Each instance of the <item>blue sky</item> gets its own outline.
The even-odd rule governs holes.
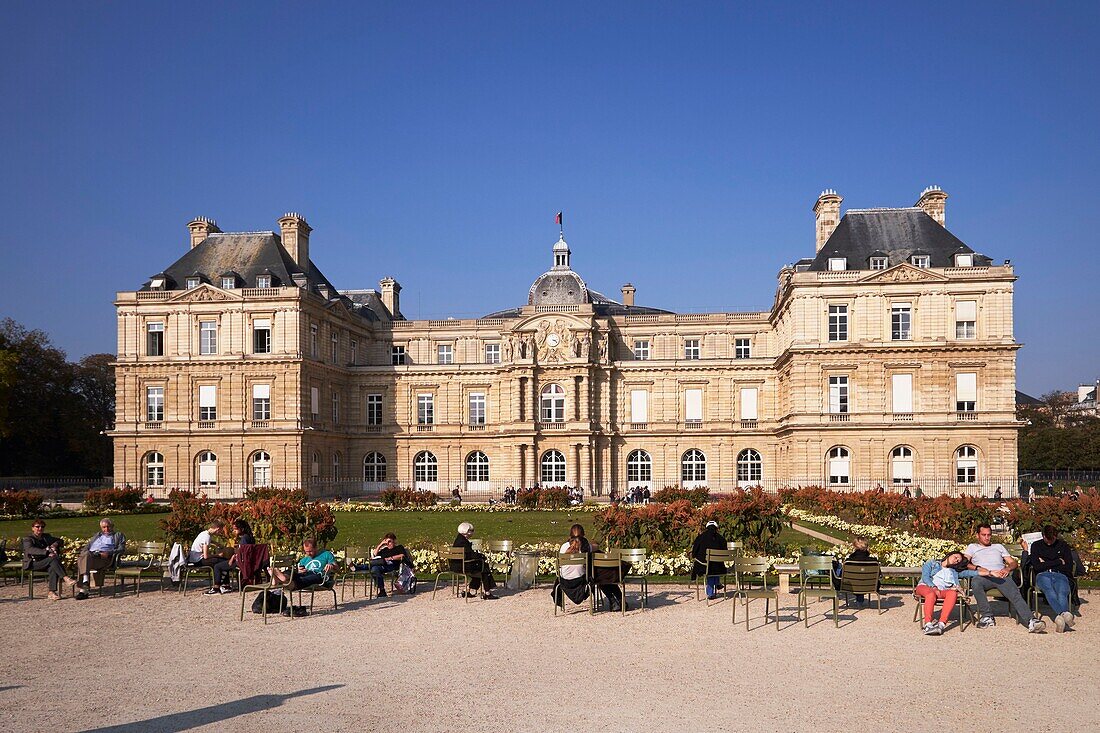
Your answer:
[[[284,210],[302,212],[314,228],[311,257],[340,288],[374,287],[387,274],[401,281],[407,317],[475,316],[522,303],[532,279],[549,266],[556,211],[564,210],[574,266],[593,288],[614,296],[626,280],[638,287],[637,302],[682,311],[768,309],[779,267],[814,252],[812,205],[821,188],[836,188],[851,208],[912,205],[926,184],[939,184],[948,192],[948,227],[976,250],[1017,267],[1018,387],[1036,394],[1100,377],[1096,243],[1100,231],[1098,97],[1100,11],[1096,4],[902,4],[506,3],[285,4],[25,3],[0,5],[6,36],[0,50],[2,164],[0,168],[0,313],[47,332],[72,356],[115,349],[113,293],[134,288],[186,251],[186,221],[198,214],[215,217],[224,230],[271,230]]]

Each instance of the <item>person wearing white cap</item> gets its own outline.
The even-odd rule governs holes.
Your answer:
[[[467,597],[473,597],[477,595],[478,589],[482,590],[481,597],[485,600],[494,600],[499,598],[491,593],[496,586],[491,569],[484,555],[475,551],[470,540],[475,528],[468,522],[462,522],[458,528],[458,533],[452,546],[464,548],[465,563],[455,560],[450,561],[450,570],[464,573],[470,577],[470,583]]]
[[[711,520],[706,523],[704,530],[694,541],[691,550],[693,560],[691,576],[692,580],[705,574],[706,592],[708,599],[714,600],[718,587],[720,576],[726,572],[723,563],[707,563],[706,555],[708,549],[723,550],[727,549],[727,541],[718,529],[718,522]]]

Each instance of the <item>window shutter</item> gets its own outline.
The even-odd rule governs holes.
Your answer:
[[[912,374],[894,374],[892,377],[892,391],[893,413],[910,413],[913,411],[912,400]]]
[[[648,422],[648,392],[645,390],[631,390],[631,422],[636,423],[644,423]]]
[[[756,420],[758,417],[758,409],[757,404],[758,392],[757,388],[740,388],[740,419],[745,420]]]
[[[840,413],[841,409],[841,385],[830,383],[829,392],[829,412],[835,414]]]
[[[200,462],[199,469],[199,479],[201,483],[215,483],[217,479],[217,467],[216,462]]]
[[[702,389],[688,389],[685,393],[685,419],[689,421],[702,421],[703,417],[703,403],[702,401],[703,393]]]
[[[956,391],[957,395],[956,399],[959,401],[976,402],[976,373],[958,373],[956,376]]]
[[[909,458],[898,458],[893,460],[893,478],[906,481],[912,481],[913,477],[913,461]]]
[[[270,319],[253,319],[253,325],[254,329],[270,329]]]
[[[212,408],[216,407],[216,385],[199,385],[199,406],[202,408]]]
[[[310,397],[311,413],[314,414],[319,414],[319,388],[315,387],[311,387]]]
[[[270,399],[270,384],[253,384],[253,399]]]
[[[956,301],[956,321],[976,321],[976,301],[972,300]]]

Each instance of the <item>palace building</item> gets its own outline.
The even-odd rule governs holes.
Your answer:
[[[551,267],[536,277],[519,306],[476,319],[406,320],[401,313],[399,283],[386,276],[376,289],[338,291],[316,265],[309,224],[297,213],[280,218],[277,231],[222,232],[210,218],[189,222],[189,249],[135,291],[118,292],[117,416],[113,432],[116,484],[144,485],[156,497],[174,488],[200,489],[213,497],[237,497],[249,486],[308,487],[316,496],[357,496],[396,486],[497,494],[504,486],[571,485],[599,495],[634,486],[706,485],[714,492],[745,486],[823,485],[850,489],[918,487],[928,494],[1011,492],[1017,469],[1013,269],[971,249],[945,228],[946,192],[930,186],[912,208],[841,210],[841,196],[826,190],[815,203],[816,251],[780,270],[772,309],[759,312],[676,313],[635,303],[635,288],[627,283],[617,300],[588,288],[563,237],[551,246]]]

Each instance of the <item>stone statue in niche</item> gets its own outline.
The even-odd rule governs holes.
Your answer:
[[[587,363],[590,359],[591,353],[591,336],[586,332],[582,332],[577,340],[576,349],[576,355]]]
[[[607,361],[608,353],[608,344],[607,339],[602,336],[598,338],[598,345],[599,363],[604,363]]]
[[[501,354],[502,362],[506,363],[510,363],[512,360],[514,345],[514,340],[512,334],[505,334],[502,339],[501,344]]]

